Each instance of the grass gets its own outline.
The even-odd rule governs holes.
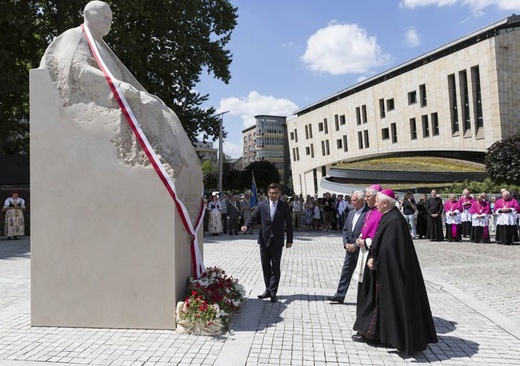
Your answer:
[[[333,168],[344,169],[374,170],[407,171],[438,172],[485,172],[485,165],[461,160],[436,157],[389,157],[387,158],[381,158],[338,164]]]

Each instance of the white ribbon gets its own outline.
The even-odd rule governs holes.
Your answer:
[[[95,41],[90,32],[87,26],[83,23],[82,28],[90,47],[99,66],[106,78],[108,83],[126,118],[147,156],[173,199],[186,229],[192,237],[192,256],[193,274],[197,279],[206,271],[198,243],[197,233],[200,226],[203,221],[204,213],[204,206],[201,198],[201,210],[195,228],[193,225],[186,207],[178,197],[176,192],[175,185],[164,168],[141,128],[135,116],[115,78],[105,64],[100,54]]]

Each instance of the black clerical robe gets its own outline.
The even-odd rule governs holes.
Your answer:
[[[427,220],[427,233],[426,237],[432,241],[444,241],[444,238],[442,224],[443,202],[440,197],[429,197],[426,204]],[[432,216],[432,215],[436,214],[436,217]]]
[[[375,271],[365,270],[371,272],[371,276],[365,276],[362,286],[368,288],[368,294],[361,305],[356,321],[355,329],[366,338],[390,345],[409,355],[426,348],[427,343],[434,343],[438,341],[422,274],[407,222],[396,207],[383,215],[373,240],[369,258],[374,258]]]

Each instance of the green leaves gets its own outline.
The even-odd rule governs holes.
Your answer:
[[[277,168],[274,164],[270,162],[265,160],[255,161],[248,165],[242,173],[242,183],[244,187],[250,187],[252,180],[252,172],[254,171],[255,180],[258,191],[267,192],[267,187],[272,183],[280,183],[281,178]]]
[[[486,169],[492,179],[498,183],[502,183],[520,185],[520,134],[517,134],[506,139],[496,142],[489,147],[485,159]]]
[[[189,137],[194,141],[200,133],[206,138],[218,136],[220,120],[215,117],[215,108],[203,109],[202,105],[208,98],[208,94],[195,89],[202,71],[206,70],[225,83],[229,82],[231,76],[229,68],[232,59],[230,51],[225,48],[237,23],[237,8],[233,7],[229,0],[111,0],[110,5],[114,14],[111,34],[106,37],[106,41],[116,54],[146,89],[160,98],[178,115]],[[0,16],[0,81],[3,91],[0,102],[0,153],[28,152],[29,146],[29,69],[37,67],[45,50],[54,37],[68,29],[79,26],[83,21],[82,11],[86,3],[67,0],[37,1],[22,1],[8,0],[3,6]]]

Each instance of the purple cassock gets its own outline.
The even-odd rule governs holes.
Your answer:
[[[370,238],[371,239],[373,238],[376,232],[377,228],[383,214],[379,212],[376,206],[372,207],[367,213],[365,217],[365,221],[363,227],[361,231],[360,237],[364,239]]]

